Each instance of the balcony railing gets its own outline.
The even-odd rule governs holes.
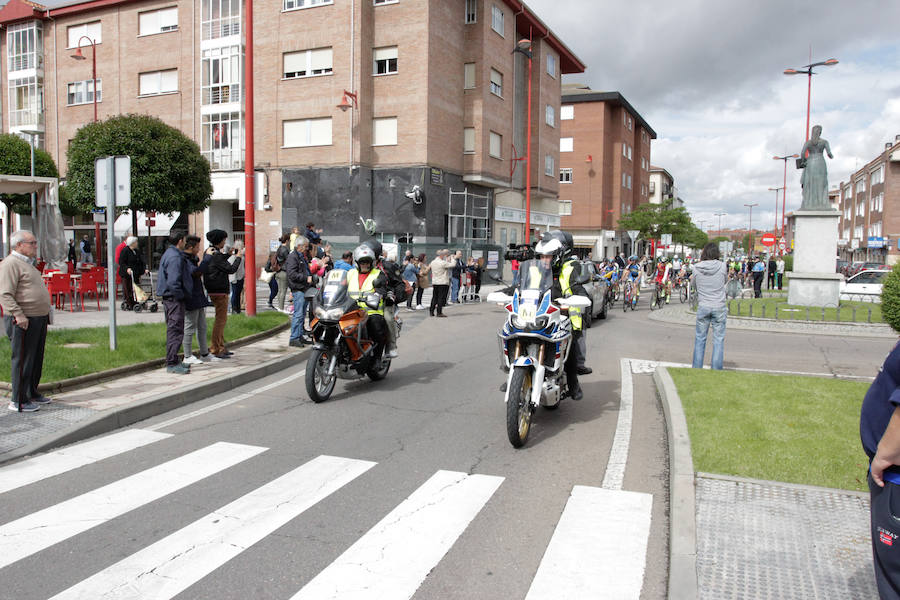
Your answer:
[[[29,52],[24,54],[12,56],[9,59],[9,71],[12,72],[23,70],[32,69],[38,67],[41,61],[36,53]]]
[[[204,156],[210,163],[212,170],[232,170],[242,168],[243,158],[243,151],[236,149],[217,149],[215,150],[206,150],[202,152]]]
[[[241,34],[241,22],[240,17],[232,17],[230,18],[207,22],[203,23],[202,28],[202,39],[205,40],[215,39],[237,35]]]
[[[241,95],[240,84],[227,84],[223,85],[203,88],[202,99],[202,104],[207,105],[222,104],[241,101]]]
[[[10,127],[37,126],[43,127],[44,123],[44,116],[42,112],[39,112],[32,109],[24,109],[20,110],[10,110]]]

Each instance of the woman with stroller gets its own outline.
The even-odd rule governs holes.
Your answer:
[[[127,310],[132,310],[136,302],[133,290],[133,286],[139,285],[141,276],[148,272],[138,250],[138,239],[133,236],[128,236],[125,241],[125,245],[120,255],[118,273],[122,284],[124,303]]]

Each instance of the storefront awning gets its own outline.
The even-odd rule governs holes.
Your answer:
[[[575,247],[589,248],[593,248],[596,244],[598,242],[599,238],[595,236],[573,236],[573,243]]]
[[[130,212],[120,215],[116,220],[114,226],[114,235],[118,237],[124,237],[130,235],[135,235],[138,237],[147,235],[146,216],[144,212],[138,210],[137,215],[137,221],[138,231],[136,235],[131,231],[132,223],[132,216]],[[181,213],[173,211],[172,215],[168,215],[161,213],[156,213],[154,226],[150,228],[150,236],[168,236],[172,227]]]

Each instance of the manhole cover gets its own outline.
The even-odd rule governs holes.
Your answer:
[[[94,347],[92,344],[81,343],[68,343],[63,345],[64,348],[82,349]]]

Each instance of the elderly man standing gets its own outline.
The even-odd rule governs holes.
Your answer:
[[[0,304],[5,312],[4,321],[5,331],[11,343],[11,367],[12,399],[8,406],[9,410],[24,412],[33,412],[39,410],[39,405],[48,403],[52,400],[38,393],[37,388],[41,378],[46,335],[51,313],[51,298],[35,265],[37,253],[37,240],[31,231],[21,230],[10,235],[10,245],[13,249],[9,256],[0,263]]]
[[[309,267],[307,253],[309,246],[309,241],[304,235],[295,239],[295,247],[288,257],[285,264],[285,270],[287,277],[287,283],[292,293],[293,307],[289,345],[301,348],[304,344],[303,336],[306,301],[305,292],[312,284],[312,279]]]
[[[430,264],[430,269],[432,276],[433,293],[429,312],[430,316],[445,317],[443,313],[443,308],[446,302],[450,284],[450,272],[451,264],[448,262],[449,250],[443,249],[438,252],[436,257]]]

